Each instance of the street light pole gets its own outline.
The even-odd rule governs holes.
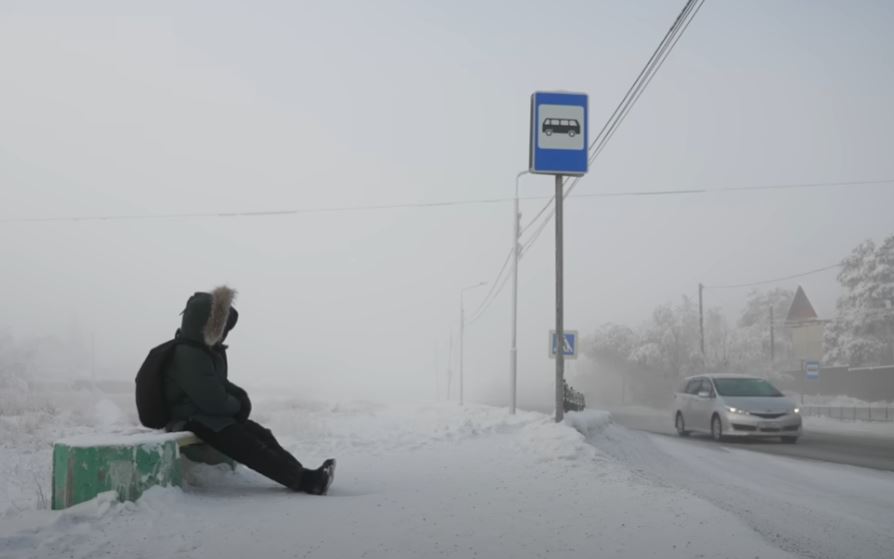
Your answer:
[[[699,320],[700,342],[700,350],[703,361],[705,357],[704,323],[703,304],[703,297],[704,285],[699,282],[698,287]]]
[[[464,325],[465,321],[464,317],[463,294],[464,290],[461,290],[460,295],[461,303],[460,328],[459,351],[460,355],[459,372],[459,399],[460,405],[464,405],[464,353],[464,347],[463,343],[464,337]]]
[[[460,290],[460,308],[461,312],[460,317],[460,338],[459,342],[460,360],[459,367],[460,365],[459,392],[459,399],[460,405],[464,404],[464,327],[465,323],[464,314],[464,295],[465,291],[486,285],[486,282],[482,282],[465,287]]]
[[[512,261],[513,278],[512,283],[511,326],[510,371],[510,413],[515,415],[517,400],[517,315],[518,293],[518,268],[520,228],[519,197],[519,179],[530,172],[526,170],[516,174],[513,220]]]

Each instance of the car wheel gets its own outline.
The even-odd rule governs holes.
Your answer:
[[[794,444],[797,442],[798,438],[797,436],[785,436],[780,438],[783,443],[790,444]]]
[[[718,442],[724,440],[722,429],[722,424],[719,416],[715,414],[712,418],[711,423],[711,434],[713,439]]]
[[[569,137],[573,137],[575,136],[575,132],[572,130],[568,132]]]
[[[685,424],[684,419],[682,413],[678,411],[676,415],[675,422],[675,426],[678,436],[685,437],[689,436],[690,432],[685,430]]]
[[[547,136],[551,136],[552,135],[552,131],[551,129],[547,129],[545,132],[545,133]]]

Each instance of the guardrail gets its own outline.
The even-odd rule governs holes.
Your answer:
[[[859,421],[880,421],[878,422],[894,421],[894,407],[888,406],[832,406],[810,405],[804,405],[800,407],[802,416],[817,417],[827,417],[840,420]]]

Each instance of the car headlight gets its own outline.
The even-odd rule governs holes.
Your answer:
[[[732,413],[742,415],[751,415],[749,411],[738,408],[727,406],[727,410]]]
[[[793,411],[794,414],[798,414],[800,413],[800,409],[798,408],[794,408]]]

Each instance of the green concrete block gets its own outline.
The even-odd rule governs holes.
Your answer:
[[[148,487],[159,486],[177,486],[181,484],[180,454],[179,443],[184,437],[177,434],[144,434],[139,435],[111,437],[82,437],[58,442],[54,445],[53,460],[53,482],[52,509],[59,510],[89,500],[106,491],[115,491],[119,500],[137,500]]]

